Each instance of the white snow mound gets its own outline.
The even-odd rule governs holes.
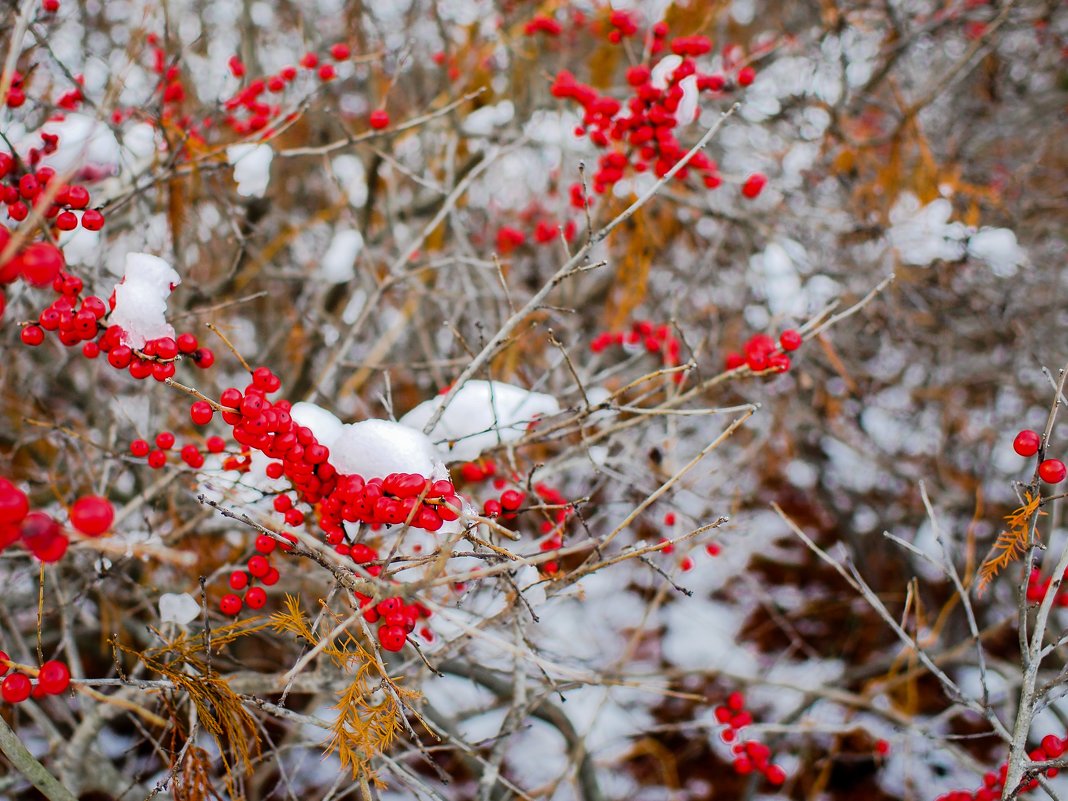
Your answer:
[[[344,427],[342,421],[329,411],[313,403],[301,401],[293,404],[290,412],[292,419],[302,426],[309,428],[315,436],[319,443],[332,450]]]
[[[503,443],[517,440],[526,433],[529,423],[539,416],[557,414],[560,410],[558,401],[550,395],[529,391],[520,387],[497,381],[470,380],[459,390],[434,428],[427,433],[430,439],[438,443],[442,453],[449,460],[473,460],[484,451]],[[399,419],[403,425],[419,430],[423,430],[443,401],[443,396],[419,404]]]
[[[364,245],[364,241],[360,232],[355,230],[344,230],[336,233],[321,261],[320,268],[320,274],[323,280],[332,283],[342,283],[351,280],[355,275],[355,262]]]
[[[437,451],[430,439],[419,431],[402,424],[389,421],[372,419],[352,424],[344,425],[330,449],[330,461],[341,474],[358,474],[365,478],[384,477],[391,473],[415,473],[429,477],[441,473]]]
[[[174,328],[166,321],[167,299],[173,289],[181,280],[176,271],[163,259],[146,253],[133,252],[126,255],[124,278],[115,290],[115,307],[108,320],[109,324],[119,326],[126,332],[122,342],[131,348],[140,349],[148,340],[175,336]]]
[[[236,181],[238,194],[245,197],[262,197],[266,190],[270,176],[270,165],[273,158],[273,150],[269,145],[245,143],[228,146],[226,152],[228,161],[234,167],[234,180]]]

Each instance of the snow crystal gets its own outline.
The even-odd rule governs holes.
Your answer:
[[[164,622],[174,622],[184,626],[196,618],[200,613],[200,605],[189,593],[164,593],[159,599],[160,618]]]
[[[132,348],[139,349],[149,340],[164,337],[174,337],[175,331],[166,320],[167,299],[175,285],[180,284],[180,277],[167,262],[157,256],[138,252],[126,254],[124,278],[115,290],[115,307],[109,319],[110,324],[120,326],[124,331],[123,343]]]
[[[332,413],[313,403],[307,402],[296,402],[292,407],[290,412],[292,419],[300,425],[310,429],[320,444],[332,449],[345,424]]]
[[[343,426],[332,447],[330,461],[341,474],[357,474],[366,478],[383,477],[391,473],[405,472],[429,476],[433,475],[438,461],[437,451],[428,437],[419,431],[402,424],[384,420],[367,420]]]
[[[228,161],[234,168],[234,179],[237,183],[237,194],[246,197],[262,197],[266,190],[270,176],[270,165],[273,158],[273,150],[268,144],[247,144],[230,145],[226,151]]]
[[[1001,228],[984,227],[970,237],[967,246],[969,256],[987,263],[997,277],[1010,277],[1016,273],[1018,267],[1024,263],[1026,256],[1019,244],[1013,231]]]
[[[947,199],[939,198],[922,207],[916,195],[904,193],[897,201],[890,212],[891,226],[887,233],[888,238],[903,263],[915,265],[928,265],[937,260],[956,260],[963,256],[965,248],[963,242],[966,232],[964,224],[949,222],[953,207]]]
[[[351,280],[355,274],[355,261],[363,247],[365,241],[359,231],[353,230],[343,230],[336,233],[321,261],[320,274],[323,280],[332,283],[341,283]]]
[[[560,411],[559,403],[554,397],[497,381],[470,380],[459,390],[433,429],[427,433],[431,440],[444,444],[443,449],[449,459],[470,460],[477,458],[482,452],[501,443],[517,440],[525,434],[529,423],[539,415],[553,415]],[[400,423],[413,429],[423,430],[443,401],[440,397],[419,404],[400,419]]]

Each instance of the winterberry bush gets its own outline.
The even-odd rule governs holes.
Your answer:
[[[0,797],[53,799],[649,799],[670,798],[988,799],[1063,795],[1068,709],[1063,699],[1068,553],[1061,513],[1068,447],[1063,428],[1064,111],[1068,11],[1058,2],[891,0],[885,3],[665,2],[168,2],[27,0],[4,4],[0,104]]]

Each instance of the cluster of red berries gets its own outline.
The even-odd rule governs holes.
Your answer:
[[[1042,578],[1040,569],[1034,567],[1029,575],[1028,583],[1026,591],[1026,598],[1029,603],[1038,603],[1042,601],[1052,581],[1052,577]],[[1068,570],[1062,577],[1062,589],[1059,589],[1054,598],[1054,604],[1059,607],[1068,607],[1068,590],[1063,583],[1068,577]]]
[[[281,115],[281,106],[263,101],[265,94],[280,95],[296,80],[299,71],[293,66],[286,66],[273,75],[259,77],[249,81],[243,88],[225,101],[223,105],[227,113],[223,121],[236,134],[243,135],[263,131]],[[334,64],[321,61],[318,54],[309,51],[300,59],[299,64],[304,70],[314,71],[320,81],[327,82],[333,80],[337,75]],[[337,63],[350,59],[351,51],[347,45],[338,43],[329,48],[330,57]],[[246,67],[236,54],[229,59],[228,65],[232,75],[240,80],[246,77]]]
[[[65,663],[55,660],[46,661],[37,672],[37,684],[33,685],[30,678],[23,671],[8,672],[11,668],[11,660],[5,652],[0,651],[0,676],[5,676],[0,684],[0,696],[6,703],[17,704],[27,700],[31,695],[35,698],[60,694],[66,691],[70,685],[70,671]]]
[[[61,251],[50,243],[34,243],[24,248],[6,261],[0,263],[0,287],[21,279],[33,286],[45,286],[53,282],[62,275],[63,259]],[[10,241],[10,232],[4,227],[0,225],[0,254],[6,249]],[[0,318],[6,307],[6,296],[0,289]],[[78,286],[80,292],[80,280]]]
[[[381,477],[364,478],[358,475],[340,476],[331,492],[324,497],[320,509],[320,524],[331,544],[340,544],[344,536],[343,522],[365,523],[374,528],[384,525],[396,525],[408,522],[411,526],[432,532],[440,529],[444,523],[458,519],[462,507],[450,480],[433,481],[419,474],[397,473]]]
[[[1068,475],[1068,470],[1062,460],[1052,458],[1043,460],[1037,467],[1039,477],[1048,484],[1057,484],[1065,480]],[[1013,448],[1017,454],[1026,458],[1033,456],[1040,450],[1042,443],[1040,435],[1032,430],[1021,430],[1014,439]]]
[[[537,221],[531,233],[531,238],[534,243],[540,245],[547,245],[557,241],[562,233],[565,240],[569,242],[573,239],[576,231],[576,224],[570,220],[565,223],[562,229],[549,220],[542,219]],[[526,243],[527,235],[520,229],[510,226],[502,226],[498,231],[496,238],[497,251],[505,255]]]
[[[595,36],[603,38],[613,44],[620,44],[624,38],[632,38],[640,32],[639,18],[635,13],[624,10],[610,10],[607,15],[590,19],[582,10],[572,9],[567,29],[574,33],[580,32],[589,25],[589,32]],[[557,37],[565,31],[564,25],[555,17],[545,14],[539,14],[526,22],[523,27],[523,35],[530,36],[541,34],[552,37]],[[650,44],[654,53],[659,52],[663,47],[662,36]]]
[[[31,149],[29,156],[31,164],[28,169],[10,153],[0,151],[0,199],[6,204],[8,216],[13,220],[22,221],[29,215],[30,208],[41,204],[50,192],[55,191],[48,207],[43,212],[45,218],[53,221],[53,225],[57,231],[71,231],[79,226],[92,231],[101,230],[105,221],[104,215],[96,209],[87,209],[90,202],[90,193],[84,186],[64,184],[52,190],[49,186],[55,177],[55,170],[47,166],[35,166],[41,157],[53,153],[58,147],[58,135],[42,133],[43,145],[41,149]],[[82,211],[80,220],[75,211]]]
[[[565,70],[558,73],[550,90],[554,97],[573,100],[584,108],[583,124],[574,132],[579,136],[587,136],[594,145],[605,150],[615,143],[615,149],[602,155],[593,178],[593,191],[601,195],[625,177],[628,169],[639,174],[651,170],[660,178],[668,173],[687,153],[676,137],[676,127],[691,120],[679,120],[677,115],[685,95],[683,82],[692,76],[695,91],[709,93],[717,97],[735,88],[722,73],[700,73],[695,59],[712,51],[712,42],[708,37],[697,35],[668,39],[669,28],[661,21],[650,30],[651,53],[656,54],[667,45],[680,60],[661,86],[655,85],[652,67],[644,64],[630,66],[625,75],[631,94],[626,104],[577,80],[573,74]],[[707,188],[714,189],[722,184],[717,164],[700,151],[674,177],[684,182],[692,171],[699,175]],[[613,12],[610,39],[615,41],[637,32],[637,24],[628,12]],[[754,174],[744,183],[743,195],[755,198],[766,182],[764,175]],[[752,67],[741,67],[735,77],[736,86],[748,86],[756,78]],[[571,187],[572,204],[580,208],[587,203],[580,184]]]
[[[214,364],[214,352],[200,346],[197,337],[190,333],[150,340],[137,350],[124,344],[125,332],[120,326],[106,324],[106,317],[115,305],[114,292],[106,304],[101,298],[92,295],[82,298],[83,284],[81,279],[64,271],[62,253],[50,243],[36,243],[29,246],[0,270],[0,278],[17,269],[26,280],[38,286],[50,283],[58,297],[38,315],[37,322],[23,327],[20,336],[24,344],[35,347],[43,343],[46,331],[56,331],[61,344],[70,347],[81,344],[83,356],[93,359],[106,352],[108,363],[116,369],[129,371],[131,376],[139,380],[151,377],[161,382],[175,375],[177,361],[189,357],[199,368],[206,369]],[[0,243],[4,236],[0,227]]]
[[[627,349],[642,349],[648,353],[660,355],[665,366],[670,367],[677,366],[680,362],[681,343],[672,333],[671,328],[668,324],[656,324],[648,320],[634,321],[629,332],[601,332],[590,342],[590,350],[594,353],[600,353],[612,346],[621,346]]]
[[[732,370],[747,366],[752,372],[759,373],[767,371],[786,372],[791,368],[791,361],[787,353],[795,351],[803,344],[803,339],[796,330],[788,329],[780,335],[778,344],[767,334],[755,334],[744,344],[742,353],[732,352],[728,353],[725,360],[725,369]]]
[[[40,562],[55,562],[62,558],[69,546],[69,539],[63,527],[48,514],[41,511],[31,511],[28,498],[20,489],[6,479],[0,477],[0,552],[18,541]],[[70,525],[84,536],[91,537],[101,536],[109,530],[114,519],[114,509],[107,499],[92,494],[78,498],[69,510]]]
[[[686,555],[679,562],[679,567],[681,571],[688,572],[695,567],[695,563],[692,557]],[[675,549],[673,544],[667,537],[662,537],[658,544],[669,543],[659,550],[660,552],[667,555],[673,554]],[[715,543],[709,543],[706,547],[706,553],[712,557],[717,557],[720,553],[720,546]],[[676,515],[672,512],[667,512],[662,519],[665,526],[671,527],[676,524]]]
[[[497,474],[497,465],[491,460],[483,459],[478,461],[463,463],[459,469],[461,478],[469,484],[475,484],[492,479],[492,486],[496,493],[486,498],[483,503],[483,516],[505,520],[513,520],[527,501],[527,493],[517,488],[519,477],[514,475],[511,482]],[[545,483],[535,483],[532,490],[543,505],[557,508],[544,510],[544,518],[539,525],[539,532],[542,538],[539,546],[542,551],[551,551],[563,547],[563,539],[568,521],[574,513],[574,508],[562,493]],[[550,575],[559,572],[559,564],[553,560],[541,565],[541,570]]]
[[[267,596],[263,587],[253,585],[258,580],[263,586],[273,586],[279,579],[280,575],[278,569],[270,563],[270,555],[279,547],[284,551],[290,551],[297,538],[288,532],[281,535],[292,544],[281,544],[275,539],[265,534],[258,535],[255,544],[256,553],[247,560],[246,569],[232,571],[229,576],[229,587],[233,592],[225,594],[220,600],[219,607],[223,615],[236,616],[246,604],[251,610],[258,610],[266,604]],[[244,592],[243,598],[235,593]]]
[[[420,618],[430,618],[431,611],[421,603],[406,604],[400,597],[388,597],[373,605],[371,598],[359,593],[355,593],[363,613],[364,619],[371,624],[380,623],[376,633],[377,639],[384,650],[398,652],[403,648],[408,636],[415,628]],[[425,628],[420,632],[426,640],[431,638],[429,629]]]
[[[145,439],[134,439],[129,446],[130,454],[137,458],[146,458],[148,466],[153,469],[161,469],[167,464],[169,451],[175,446],[176,438],[172,432],[162,431],[154,439],[155,449]],[[191,468],[196,469],[203,467],[205,460],[205,453],[216,454],[222,453],[226,447],[226,443],[220,436],[207,437],[203,450],[193,443],[184,444],[179,453],[181,460]],[[236,469],[224,463],[224,469]]]
[[[526,22],[523,29],[524,35],[528,36],[532,36],[539,33],[543,33],[550,36],[557,36],[561,34],[563,30],[563,26],[558,21],[551,17],[546,15],[539,15]]]
[[[786,778],[785,772],[781,767],[770,762],[771,752],[767,746],[757,741],[742,739],[742,731],[752,723],[752,714],[745,709],[744,696],[738,692],[733,692],[728,697],[726,703],[716,707],[714,711],[716,721],[724,727],[719,736],[731,749],[733,758],[732,765],[738,775],[763,774],[769,783],[777,786],[783,784]]]
[[[983,786],[975,791],[953,791],[939,796],[935,801],[996,801],[1002,797],[1007,771],[1007,764],[1003,763],[997,772],[987,772],[983,777]],[[1068,750],[1068,737],[1058,737],[1050,733],[1042,739],[1040,745],[1027,754],[1031,760],[1037,762],[1061,758]],[[1014,797],[1038,788],[1039,782],[1036,777],[1022,783]],[[1059,769],[1050,767],[1044,771],[1043,775],[1048,778],[1053,778],[1058,775]]]
[[[232,428],[232,438],[244,448],[240,457],[228,456],[223,463],[223,469],[248,470],[253,448],[273,460],[264,468],[271,479],[287,478],[299,501],[318,508],[318,522],[327,542],[376,577],[382,571],[376,551],[365,544],[346,544],[344,523],[367,523],[373,528],[406,523],[432,532],[440,529],[444,522],[458,519],[461,505],[450,481],[432,481],[421,475],[400,473],[366,479],[358,475],[340,475],[329,461],[329,449],[319,443],[310,428],[300,426],[292,419],[289,400],[270,401],[267,396],[281,389],[281,380],[266,366],[251,371],[251,381],[243,390],[231,387],[222,392],[218,403],[198,399],[190,405],[190,419],[198,426],[208,425],[219,411],[224,422]],[[268,561],[278,542],[265,534],[256,540],[257,554],[249,559],[246,571],[235,571],[230,577],[231,592],[222,597],[219,608],[227,615],[237,615],[244,606],[257,610],[267,601],[263,587],[250,587],[250,582],[257,579],[267,587],[278,581],[278,571]],[[155,437],[155,450],[143,438],[131,442],[130,452],[138,458],[146,457],[151,468],[163,467],[177,438],[166,430]],[[272,505],[289,526],[303,525],[306,516],[288,492],[276,495]],[[190,443],[181,449],[182,460],[197,469],[205,464],[203,452]],[[207,453],[222,453],[227,447],[224,439],[214,435],[206,440]],[[281,536],[295,542],[295,536],[283,532]],[[235,593],[246,589],[244,599]]]

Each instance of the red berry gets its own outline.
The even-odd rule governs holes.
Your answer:
[[[23,278],[29,283],[38,287],[50,285],[64,266],[63,256],[60,250],[51,244],[42,242],[29,245],[18,257]]]
[[[189,333],[185,333],[178,335],[176,342],[178,349],[181,353],[187,354],[192,353],[198,349],[198,341],[196,337]]]
[[[158,434],[155,440],[157,447],[162,450],[169,450],[175,444],[175,434],[165,431]]]
[[[390,125],[390,118],[388,113],[383,109],[377,109],[369,115],[369,123],[371,127],[376,130],[380,130],[386,128]]]
[[[245,602],[250,609],[261,609],[265,604],[267,599],[266,592],[260,587],[252,587],[245,593]]]
[[[795,330],[789,329],[780,334],[780,344],[784,351],[794,351],[801,347],[802,341],[802,336]]]
[[[1041,479],[1047,483],[1052,484],[1057,484],[1064,480],[1068,472],[1064,463],[1058,459],[1047,459],[1040,464],[1038,468],[1038,473]]]
[[[6,677],[0,685],[0,694],[5,702],[12,704],[16,704],[26,700],[30,696],[31,690],[31,683],[29,678],[23,673],[17,672]]]
[[[331,57],[336,60],[341,61],[349,58],[351,50],[347,45],[340,43],[331,46],[330,51]]]
[[[153,450],[148,455],[148,465],[153,469],[160,469],[166,464],[167,458],[165,451],[161,450]]]
[[[744,181],[741,192],[746,198],[753,199],[759,195],[767,183],[767,177],[761,173],[753,173]]]
[[[0,479],[0,525],[15,525],[21,523],[29,513],[29,504],[26,495],[12,484],[4,479]]]
[[[193,468],[198,469],[204,465],[204,457],[200,452],[196,445],[190,443],[183,446],[180,452],[180,457],[184,463]]]
[[[1039,449],[1041,442],[1040,436],[1034,430],[1022,430],[1016,436],[1013,443],[1013,447],[1017,454],[1023,457],[1029,457],[1034,455]]]
[[[114,517],[114,510],[111,503],[105,498],[93,495],[89,495],[78,499],[72,506],[70,512],[70,522],[73,527],[87,536],[94,537],[101,535],[110,528]]]
[[[86,230],[93,231],[97,231],[101,229],[106,221],[103,214],[96,210],[91,209],[84,212],[81,219],[81,224]]]
[[[261,555],[252,556],[248,561],[248,572],[256,578],[260,578],[268,572],[270,565],[267,559]]]
[[[739,85],[745,87],[749,86],[754,82],[756,73],[754,68],[747,66],[739,70],[737,78]]]
[[[402,627],[394,625],[384,625],[378,629],[378,638],[381,645],[384,650],[395,652],[402,650],[407,637],[405,630]]]
[[[510,511],[514,511],[521,506],[525,499],[525,494],[515,490],[508,490],[500,495],[500,504],[503,509]]]
[[[248,575],[243,571],[232,571],[229,577],[229,585],[233,590],[238,591],[245,589],[248,585]]]
[[[336,70],[332,64],[324,64],[318,68],[318,76],[321,81],[329,81],[336,77]]]
[[[130,443],[129,449],[132,455],[136,457],[142,458],[148,455],[150,448],[149,443],[142,439],[136,439]]]
[[[62,662],[53,660],[45,662],[41,667],[38,676],[38,688],[41,693],[51,695],[62,693],[69,687],[71,678],[69,668]]]
[[[241,598],[234,594],[230,593],[223,596],[220,600],[219,607],[221,612],[227,616],[236,616],[240,611],[242,607],[242,602]]]
[[[780,785],[784,783],[786,778],[785,772],[779,765],[770,765],[765,771],[765,777],[767,778],[768,782],[774,785]]]
[[[206,443],[206,447],[209,453],[221,453],[225,448],[225,442],[220,436],[212,436],[207,439]]]
[[[26,547],[39,561],[49,563],[58,561],[65,554],[69,541],[58,524],[47,514],[35,511],[28,514],[20,526],[20,535],[23,543]]]
[[[194,351],[192,355],[198,367],[202,369],[210,368],[214,363],[215,359],[213,351],[207,348],[201,348]]]
[[[199,425],[207,425],[212,419],[214,411],[210,404],[206,401],[195,401],[190,408],[190,415],[194,424]]]
[[[1050,759],[1054,759],[1058,758],[1065,752],[1065,743],[1055,735],[1049,734],[1044,737],[1041,742],[1041,746]]]

